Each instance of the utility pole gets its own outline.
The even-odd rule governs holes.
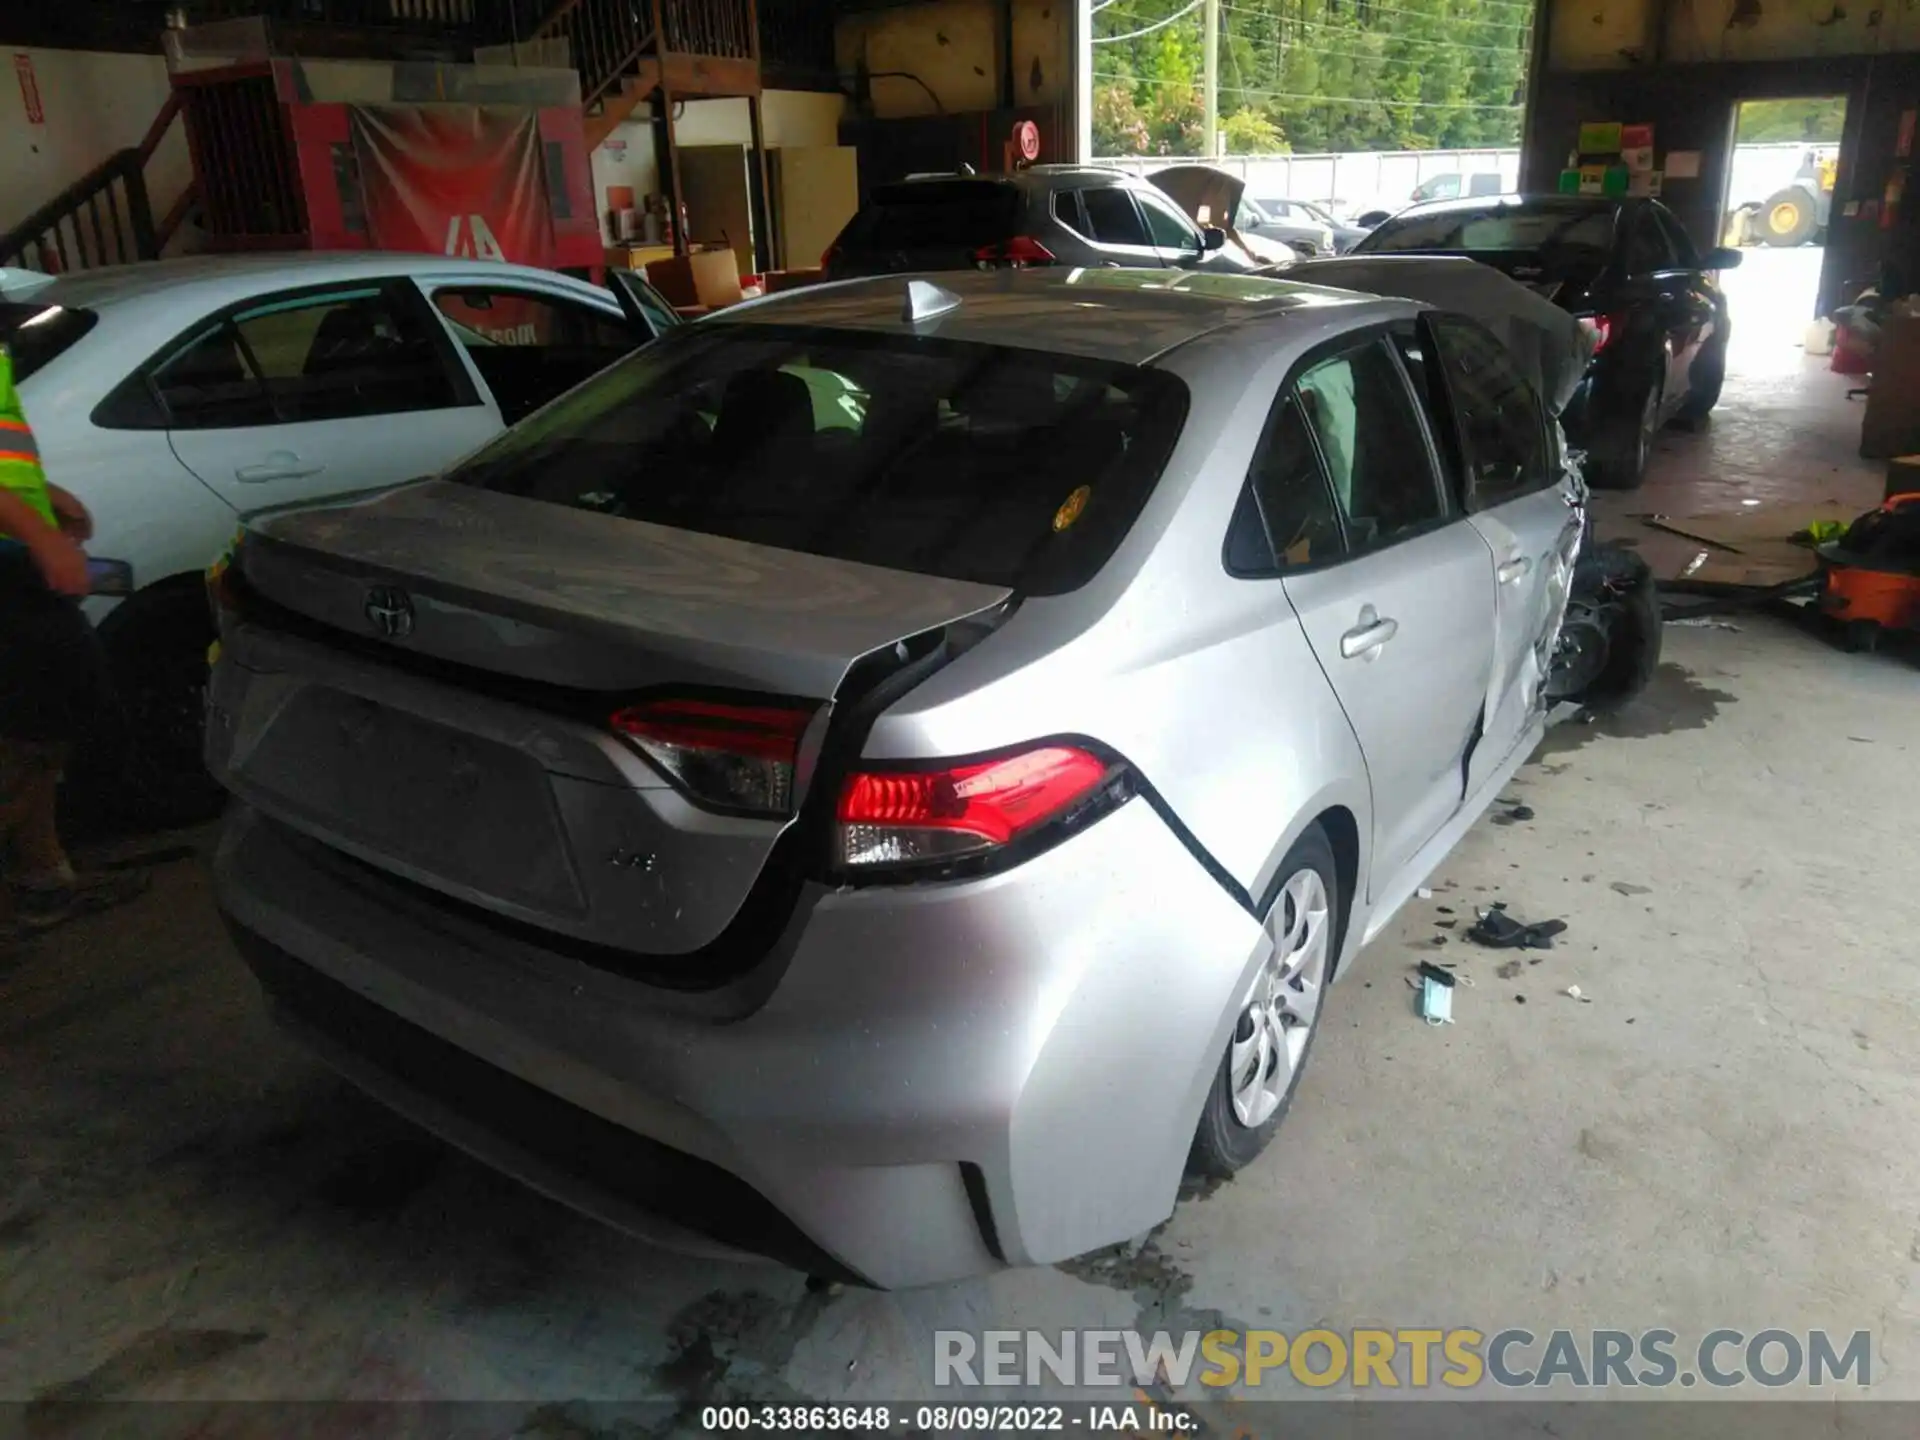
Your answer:
[[[1203,142],[1206,159],[1210,164],[1220,155],[1218,101],[1219,75],[1219,0],[1204,0]]]

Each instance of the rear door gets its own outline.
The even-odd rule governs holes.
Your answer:
[[[1444,493],[1428,438],[1399,363],[1383,333],[1341,342],[1310,360],[1282,402],[1297,407],[1298,425],[1281,415],[1276,436],[1294,435],[1270,462],[1304,477],[1287,485],[1297,493],[1319,482],[1329,487],[1339,529],[1338,554],[1325,562],[1310,510],[1270,524],[1274,548],[1287,564],[1284,582],[1318,660],[1340,701],[1365,755],[1373,799],[1373,894],[1384,893],[1419,850],[1462,804],[1466,761],[1480,733],[1493,660],[1494,597],[1485,544]]]
[[[1402,344],[1402,354],[1421,382],[1445,439],[1469,521],[1485,542],[1495,586],[1494,667],[1487,699],[1485,734],[1468,769],[1470,791],[1497,769],[1534,720],[1567,595],[1584,516],[1581,501],[1559,468],[1541,402],[1501,342],[1473,319],[1434,311],[1421,318],[1416,338]]]
[[[498,431],[500,420],[475,387],[412,281],[374,281],[288,291],[258,298],[209,319],[155,359],[148,377],[167,413],[168,438],[181,463],[236,509],[243,512],[381,487],[436,472]]]
[[[1005,181],[975,178],[906,181],[874,188],[867,205],[854,217],[830,252],[829,274],[835,276],[972,268],[976,250],[1005,243],[1014,231],[1021,208],[1021,192]]]
[[[429,279],[422,282],[434,307],[496,405],[504,425],[513,424],[653,338],[652,331],[634,326],[611,302],[605,307],[524,284],[454,282]]]
[[[1675,263],[1669,276],[1663,277],[1663,291],[1683,321],[1684,368],[1677,364],[1679,386],[1671,397],[1676,406],[1683,397],[1693,364],[1714,333],[1718,315],[1717,288],[1709,274],[1701,269],[1699,254],[1682,225],[1662,206],[1650,204],[1647,208],[1665,235]]]
[[[1664,408],[1672,410],[1685,394],[1685,379],[1699,341],[1699,323],[1693,308],[1688,273],[1681,267],[1670,238],[1649,205],[1639,205],[1626,218],[1625,265],[1630,303],[1644,314],[1643,323],[1651,327],[1664,354],[1663,393]]]

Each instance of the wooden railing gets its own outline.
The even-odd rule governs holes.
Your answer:
[[[640,55],[653,47],[651,11],[644,0],[563,0],[532,37],[539,40],[566,40],[572,64],[579,75],[582,103],[589,106],[615,88]]]
[[[665,49],[674,52],[726,58],[747,59],[756,53],[752,8],[748,0],[663,0],[662,15],[665,33]]]
[[[146,167],[180,112],[178,95],[170,95],[140,144],[117,152],[0,237],[0,266],[21,266],[50,273],[63,273],[156,258],[191,208],[195,187],[189,186],[159,225],[155,224],[146,179]]]

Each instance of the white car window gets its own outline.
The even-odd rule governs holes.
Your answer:
[[[206,327],[160,362],[152,375],[173,429],[221,428],[353,418],[450,407],[460,403],[452,379],[423,319],[402,302],[393,287],[374,285],[264,299]]]

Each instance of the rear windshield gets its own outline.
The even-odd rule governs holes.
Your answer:
[[[1615,219],[1615,208],[1582,204],[1573,206],[1549,201],[1518,205],[1510,203],[1399,217],[1386,221],[1364,240],[1359,248],[1370,253],[1582,250],[1602,253],[1611,248]]]
[[[1031,594],[1063,593],[1085,583],[1113,553],[1152,490],[1186,414],[1187,388],[1165,372],[1023,350],[910,336],[745,324],[687,326],[626,359],[493,442],[449,474],[454,481],[564,506],[922,574],[1007,586]]]
[[[65,351],[92,329],[97,321],[96,313],[90,311],[53,305],[0,301],[0,342],[9,352],[15,382],[22,381]]]
[[[1013,226],[1019,205],[1019,192],[1014,186],[996,181],[958,180],[908,182],[877,187],[849,226],[841,242],[844,249],[871,251],[966,248],[975,249],[1004,240]]]

